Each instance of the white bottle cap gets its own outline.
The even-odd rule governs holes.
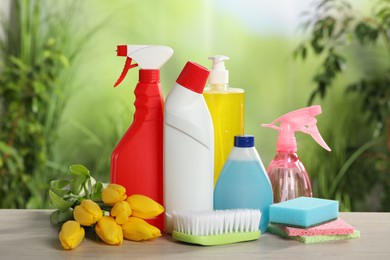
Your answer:
[[[229,72],[225,68],[224,60],[229,60],[229,57],[221,55],[214,55],[216,56],[211,56],[207,59],[209,59],[213,61],[212,71],[211,69],[209,79],[209,84],[227,84],[229,81]]]

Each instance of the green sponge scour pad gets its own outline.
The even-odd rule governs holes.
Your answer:
[[[286,225],[306,228],[318,225],[338,218],[338,201],[317,198],[303,197],[297,198],[274,204],[269,207],[269,219],[271,223],[274,223]]]
[[[303,236],[288,236],[284,230],[280,227],[276,225],[275,225],[270,224],[267,230],[267,231],[274,234],[278,235],[282,237],[301,242],[307,244],[319,243],[331,241],[344,240],[348,239],[359,238],[361,233],[357,230],[353,230],[355,231],[351,234],[339,235],[325,235]]]

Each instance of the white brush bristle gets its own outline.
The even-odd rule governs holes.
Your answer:
[[[261,217],[261,213],[260,210],[252,209],[234,209],[230,210],[199,211],[173,211],[173,222],[174,230],[178,232],[196,236],[204,236],[225,234],[239,232],[253,232],[258,231]]]

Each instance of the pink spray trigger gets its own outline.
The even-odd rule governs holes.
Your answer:
[[[294,134],[298,131],[311,135],[314,140],[321,146],[326,150],[331,151],[329,147],[325,142],[320,134],[318,129],[316,125],[317,121],[314,117],[322,113],[321,106],[317,105],[315,106],[307,107],[290,112],[273,121],[272,123],[268,124],[263,124],[260,126],[271,128],[277,130],[279,133],[277,144],[277,149],[283,151],[287,150],[296,151],[296,142]],[[281,122],[279,127],[275,125],[277,122]]]
[[[115,82],[114,87],[118,86],[123,80],[127,74],[127,73],[129,70],[130,69],[138,66],[138,64],[131,64],[132,60],[130,57],[127,57],[125,65],[121,74],[117,81]],[[121,46],[118,46],[118,51],[117,49],[118,56],[125,56],[127,55],[121,55],[121,51],[119,47]]]

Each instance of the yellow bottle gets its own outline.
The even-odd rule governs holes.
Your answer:
[[[244,90],[237,88],[230,88],[228,85],[228,70],[225,69],[224,61],[229,59],[228,57],[218,55],[209,57],[209,59],[213,61],[213,66],[209,78],[209,85],[204,89],[203,94],[212,118],[214,129],[214,187],[218,179],[220,173],[230,152],[233,148],[234,138],[235,135],[244,135]]]

